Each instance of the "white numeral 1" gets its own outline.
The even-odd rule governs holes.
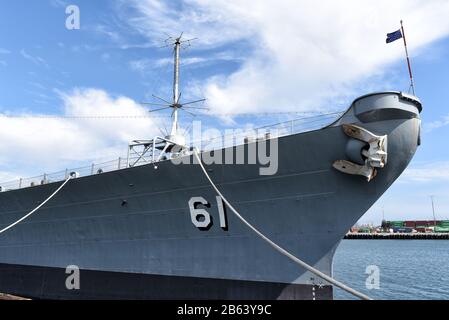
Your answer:
[[[226,216],[223,204],[223,201],[221,197],[220,196],[216,196],[216,200],[219,213],[220,225],[221,228],[226,229],[227,229],[227,225]]]

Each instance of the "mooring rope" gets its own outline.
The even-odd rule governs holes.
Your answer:
[[[72,177],[70,174],[69,176],[56,190],[56,191],[52,194],[43,202],[30,212],[15,222],[11,224],[5,228],[1,230],[0,229],[0,234],[1,234],[12,228],[21,222],[26,219],[38,210],[43,206],[57,194],[68,182]]]
[[[256,228],[252,225],[245,219],[239,213],[223,195],[214,183],[207,172],[201,160],[196,148],[193,148],[193,152],[204,174],[216,192],[222,199],[225,203],[238,218],[261,238],[269,244],[275,249],[279,252],[293,261],[305,269],[316,275],[324,280],[361,299],[366,300],[372,300],[370,297],[336,280],[306,263],[295,256],[271,240]]]

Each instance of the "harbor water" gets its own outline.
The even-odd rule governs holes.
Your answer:
[[[383,299],[387,300],[398,299],[402,300],[419,299],[440,299],[449,300],[449,240],[342,240],[336,252],[334,262],[334,277],[346,284],[368,295],[374,299]],[[339,289],[335,289],[334,294],[335,299],[354,299],[351,295]]]

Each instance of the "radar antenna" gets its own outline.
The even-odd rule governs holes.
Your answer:
[[[194,104],[206,101],[206,99],[197,100],[185,102],[181,102],[180,81],[180,52],[181,48],[187,48],[191,46],[191,42],[198,38],[182,40],[183,32],[179,37],[175,38],[170,37],[166,39],[164,47],[173,46],[174,67],[173,88],[172,103],[163,98],[153,95],[151,96],[159,102],[141,102],[142,105],[156,106],[157,108],[148,112],[155,112],[170,109],[172,109],[171,117],[172,121],[170,134],[164,137],[157,137],[152,140],[135,140],[129,144],[128,161],[128,166],[134,166],[141,162],[156,162],[165,158],[172,158],[184,153],[183,149],[175,154],[171,152],[174,146],[185,146],[186,140],[185,135],[180,132],[179,127],[179,119],[178,115],[179,109],[193,116],[197,116],[194,113],[186,109],[209,110],[209,108],[194,106]],[[132,162],[130,156],[131,151],[137,155],[136,161]],[[160,150],[159,155],[155,157],[156,150]],[[147,159],[149,155],[152,159]],[[141,150],[136,149],[141,148]]]
[[[203,107],[191,106],[194,104],[206,101],[206,99],[194,100],[196,101],[181,102],[180,81],[180,52],[181,48],[187,48],[191,46],[191,42],[197,39],[197,38],[182,40],[183,32],[179,37],[175,38],[170,37],[165,40],[165,44],[163,47],[173,46],[174,68],[173,88],[172,103],[160,97],[153,95],[151,96],[165,103],[150,103],[144,102],[141,104],[163,107],[149,111],[150,113],[172,108],[172,122],[170,134],[167,138],[173,141],[185,141],[184,137],[179,130],[179,120],[178,113],[180,109],[191,115],[195,116],[195,114],[185,109],[208,110],[210,109]]]

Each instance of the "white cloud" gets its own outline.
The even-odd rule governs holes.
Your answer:
[[[111,56],[109,53],[103,53],[101,56],[101,60],[104,62],[108,62],[110,60]]]
[[[173,58],[162,58],[160,59],[146,59],[134,60],[129,62],[130,67],[133,71],[137,71],[143,73],[149,70],[159,68],[166,67],[173,64]],[[181,65],[184,66],[196,65],[208,62],[211,59],[199,57],[193,57],[189,58],[182,59]]]
[[[68,3],[66,1],[60,0],[50,0],[50,4],[54,7],[60,8],[58,7],[64,7],[64,8],[68,6]]]
[[[30,81],[29,84],[38,89],[43,90],[47,90],[47,88],[42,84],[38,82],[34,81]]]
[[[136,0],[128,1],[122,0],[118,10],[122,15],[129,14],[123,17],[129,23],[139,32],[145,36],[157,46],[161,46],[160,42],[165,35],[169,35],[175,37],[184,32],[185,39],[199,37],[199,42],[205,45],[213,47],[243,38],[252,34],[251,26],[247,24],[241,29],[241,25],[248,21],[239,21],[241,15],[232,16],[228,10],[231,6],[238,10],[240,9],[230,1],[227,5],[225,1],[216,1],[216,6],[214,1],[183,1],[179,4],[172,2],[166,2],[155,0],[146,0],[142,1]],[[246,9],[244,6],[240,11]],[[131,11],[126,8],[131,8]]]
[[[4,172],[0,171],[0,182],[7,182],[14,181],[21,178],[19,176],[14,174],[10,172]]]
[[[180,63],[182,67],[200,67],[221,61],[242,61],[241,57],[236,55],[228,51],[227,51],[205,56],[201,56],[181,57]],[[129,62],[130,68],[135,71],[144,72],[148,70],[153,69],[165,67],[173,64],[173,57],[165,57],[167,58],[153,59],[147,59],[133,60]]]
[[[86,44],[82,44],[80,45],[72,45],[71,48],[72,51],[77,53],[82,51],[91,52],[99,49],[97,48],[99,47]]]
[[[208,104],[217,111],[233,112],[264,111],[276,109],[307,109],[325,106],[328,102],[335,103],[335,99],[355,94],[354,88],[374,75],[383,80],[368,88],[383,89],[386,85],[382,73],[386,65],[403,57],[403,47],[400,41],[385,45],[385,34],[398,29],[400,17],[404,19],[411,55],[416,54],[427,44],[449,34],[449,2],[444,0],[399,0],[394,2],[385,0],[367,1],[326,1],[314,2],[303,0],[268,0],[255,2],[234,0],[184,0],[177,4],[153,0],[122,1],[122,7],[131,6],[133,10],[124,10],[127,20],[136,30],[156,43],[164,33],[176,35],[184,30],[186,37],[199,37],[196,47],[209,48],[245,41],[252,47],[244,57],[244,62],[239,70],[229,75],[221,75],[204,81],[203,93],[208,99]],[[401,89],[397,83],[390,89]]]
[[[12,53],[8,50],[3,48],[0,48],[0,54],[9,54]]]
[[[362,222],[373,222],[380,225],[383,209],[385,212],[385,218],[388,220],[424,220],[433,218],[430,195],[434,196],[436,219],[449,219],[449,162],[439,161],[441,162],[432,162],[412,164],[399,179],[368,211],[361,219]]]
[[[96,116],[137,116],[148,115],[146,108],[125,97],[112,97],[102,90],[94,89],[77,89],[70,93],[60,93],[64,104],[64,117],[58,118],[40,118],[35,115],[28,117],[26,113],[21,117],[5,117],[5,114],[0,114],[1,141],[0,148],[0,171],[4,172],[1,176],[13,176],[15,172],[22,175],[35,175],[50,171],[57,171],[76,164],[85,164],[96,159],[109,160],[126,154],[126,146],[130,140],[138,138],[151,138],[158,132],[151,118],[115,118],[111,119],[85,118],[69,118],[73,117]],[[22,171],[26,168],[27,172]]]
[[[129,62],[129,64],[130,68],[134,71],[144,72],[147,69],[151,67],[154,62],[153,60],[147,59],[142,59],[138,60],[134,60]]]
[[[185,58],[181,60],[180,64],[185,66],[190,65],[203,63],[209,60],[208,58],[200,57],[188,57],[190,58]],[[173,58],[164,58],[156,60],[156,66],[161,67],[174,64],[173,63]]]
[[[48,67],[48,65],[46,61],[42,58],[38,56],[33,56],[29,54],[23,49],[20,52],[23,58],[30,61],[36,65],[40,66],[44,66]]]
[[[434,121],[429,123],[425,123],[423,124],[424,132],[426,132],[427,133],[445,126],[449,125],[449,115],[443,117],[439,120]]]
[[[432,182],[432,183],[448,181],[449,183],[449,162],[440,161],[440,162],[425,163],[408,168],[404,172],[400,179],[401,182]]]
[[[108,37],[113,41],[118,43],[122,43],[123,42],[123,38],[122,37],[118,32],[110,30],[108,26],[104,25],[97,25],[92,29],[96,32],[100,34],[104,35]]]

